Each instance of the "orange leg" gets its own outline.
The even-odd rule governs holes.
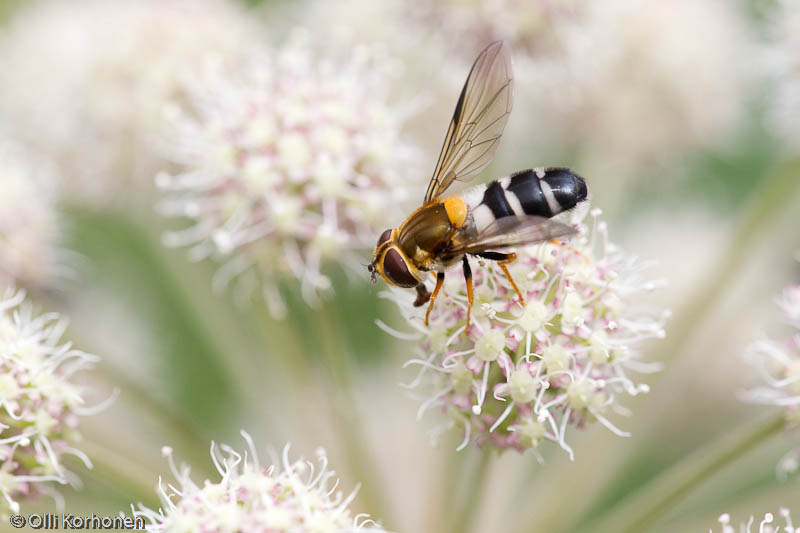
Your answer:
[[[435,288],[430,298],[430,303],[426,312],[425,319],[425,325],[428,326],[429,322],[429,316],[433,306],[436,298],[443,284],[445,277],[444,271],[437,273],[437,279]]]
[[[515,261],[516,259],[516,253],[509,253],[507,258],[498,262],[498,266],[502,269],[505,275],[517,294],[519,298],[521,305],[525,305],[524,297],[516,284],[511,276],[509,271],[506,265]]]
[[[525,301],[521,292],[511,276],[506,265],[515,261],[517,257],[515,253],[484,252],[476,255],[490,260],[497,261],[498,265],[502,270],[518,296],[521,305],[525,305]]]
[[[470,325],[471,310],[474,301],[472,273],[466,254],[462,259],[464,277],[465,277],[468,301],[466,325],[465,331],[469,331]]]

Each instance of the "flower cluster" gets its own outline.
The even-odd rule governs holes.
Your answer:
[[[800,285],[793,285],[785,288],[778,302],[786,320],[795,332],[783,341],[777,341],[767,338],[756,340],[747,347],[744,354],[745,360],[754,367],[765,384],[761,386],[747,391],[742,397],[746,401],[761,404],[778,406],[785,409],[787,425],[789,429],[800,431]],[[783,457],[778,466],[778,474],[782,477],[800,470],[800,445]]]
[[[766,513],[763,518],[759,523],[758,533],[794,533],[796,529],[793,525],[790,515],[790,510],[786,508],[781,508],[778,513],[783,519],[785,525],[773,525],[775,518],[772,513]],[[731,523],[730,514],[726,513],[719,517],[719,522],[722,526],[721,533],[751,533],[755,519],[752,515],[746,523],[741,523],[738,531]],[[712,528],[708,533],[714,533]]]
[[[388,292],[422,340],[418,358],[408,362],[420,366],[420,373],[410,385],[431,387],[433,394],[420,406],[419,415],[434,407],[443,411],[453,424],[464,430],[461,448],[473,443],[517,450],[536,449],[543,440],[552,440],[573,456],[566,439],[567,427],[579,427],[597,421],[622,437],[628,434],[616,427],[610,417],[626,413],[617,398],[649,391],[647,385],[635,383],[628,373],[657,371],[658,365],[641,362],[636,348],[644,339],[664,337],[663,325],[667,314],[635,307],[630,298],[637,293],[655,288],[660,283],[643,280],[641,274],[644,265],[608,241],[606,224],[597,220],[600,210],[594,210],[591,231],[581,224],[581,234],[568,245],[544,244],[520,249],[510,272],[525,298],[524,306],[496,264],[482,262],[474,272],[475,298],[470,329],[466,331],[466,299],[462,276],[451,274],[442,295],[435,302],[428,328],[407,294],[397,291]]]
[[[352,515],[348,507],[355,497],[355,491],[346,496],[337,490],[338,482],[334,472],[327,469],[328,459],[323,449],[317,450],[317,465],[301,459],[293,462],[289,458],[289,445],[284,448],[282,456],[282,467],[261,467],[252,439],[247,433],[241,432],[250,449],[242,453],[225,444],[218,447],[211,443],[211,457],[221,477],[217,484],[208,480],[200,487],[191,480],[189,467],[178,468],[173,460],[171,447],[163,447],[163,454],[167,457],[172,473],[180,486],[159,482],[160,494],[165,509],[156,511],[141,506],[133,511],[135,516],[140,516],[149,522],[147,530],[156,533],[182,533],[186,531],[209,533],[256,531],[310,533],[337,533],[361,531],[379,532],[384,531],[365,515]]]
[[[257,31],[245,13],[233,2],[225,0],[46,0],[28,3],[18,10],[0,35],[0,111],[10,135],[58,165],[63,181],[58,190],[71,201],[88,202],[104,207],[111,201],[128,204],[135,198],[149,199],[153,192],[153,176],[163,162],[152,144],[166,101],[181,96],[183,72],[197,67],[210,55],[234,56],[257,41]]]
[[[65,455],[77,455],[90,469],[91,463],[83,453],[71,446],[79,440],[78,431],[79,417],[92,411],[83,407],[85,390],[69,380],[75,373],[89,368],[97,358],[73,348],[70,343],[61,343],[60,339],[66,326],[65,321],[53,312],[35,316],[22,291],[9,290],[0,297],[0,492],[5,500],[0,503],[0,512],[19,511],[18,499],[35,497],[41,494],[55,494],[45,482],[72,483],[77,481],[76,476],[65,469],[62,460]]]
[[[188,228],[165,235],[165,242],[172,246],[191,246],[190,255],[195,260],[211,257],[223,262],[214,283],[222,287],[235,278],[245,294],[259,284],[274,314],[285,312],[275,282],[292,276],[300,281],[304,299],[313,304],[318,291],[329,288],[329,279],[320,272],[321,265],[331,258],[354,268],[360,258],[351,251],[373,245],[382,221],[390,218],[404,192],[394,184],[406,182],[411,174],[412,150],[401,143],[399,133],[405,112],[392,106],[388,98],[390,61],[378,60],[370,49],[358,47],[347,61],[320,59],[312,52],[305,32],[299,29],[282,49],[256,53],[246,62],[209,64],[197,80],[186,88],[191,96],[191,105],[171,109],[169,155],[181,168],[176,174],[160,173],[158,183],[165,195],[159,208],[167,215],[189,218],[193,222]]]
[[[0,145],[0,287],[13,285],[34,288],[47,286],[59,272],[59,252],[55,244],[58,236],[58,221],[43,166],[35,165],[19,147],[7,142]]]

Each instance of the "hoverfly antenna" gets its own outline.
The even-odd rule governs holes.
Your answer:
[[[371,274],[371,280],[373,285],[377,283],[377,278],[376,280],[377,271],[373,263],[366,265],[367,269]]]

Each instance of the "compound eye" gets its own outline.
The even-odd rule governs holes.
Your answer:
[[[383,265],[384,272],[391,282],[400,287],[409,288],[417,286],[418,282],[411,274],[404,259],[398,251],[394,249],[390,249],[384,256]]]
[[[385,242],[388,241],[391,236],[392,230],[393,229],[387,229],[382,233],[377,242],[377,246],[379,246]]]

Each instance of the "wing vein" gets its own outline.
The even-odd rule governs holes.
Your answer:
[[[509,116],[513,102],[513,77],[510,50],[504,42],[498,41],[489,45],[475,61],[461,93],[452,119],[449,125],[438,161],[426,192],[425,204],[439,197],[457,180],[467,181],[480,172],[493,158]]]

